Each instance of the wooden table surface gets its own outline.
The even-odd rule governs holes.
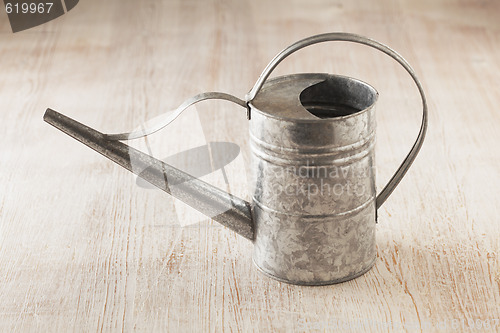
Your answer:
[[[272,331],[466,331],[469,327],[489,331],[500,331],[500,147],[500,2],[492,0],[428,1],[233,1],[83,1],[59,19],[13,35],[4,12],[0,12],[0,131],[0,331],[167,331],[171,332]],[[352,32],[372,37],[396,49],[414,66],[428,95],[430,114],[428,135],[420,155],[398,188],[381,209],[377,229],[377,262],[373,269],[357,279],[337,285],[314,287],[289,285],[264,277],[251,263],[252,244],[162,192],[140,184],[133,175],[43,122],[41,117],[48,106],[104,132],[126,131],[177,106],[186,98],[204,91],[223,91],[243,98],[270,59],[285,46],[310,35],[332,31]],[[418,132],[421,110],[419,95],[408,74],[391,59],[374,49],[347,43],[329,43],[302,50],[285,61],[275,73],[330,72],[356,77],[372,84],[381,93],[377,108],[377,186],[382,188],[406,154]],[[133,144],[161,159],[176,155],[175,163],[203,172],[203,156],[180,153],[216,141],[237,155],[225,168],[230,183],[227,187],[219,169],[201,178],[248,200],[248,125],[243,109],[228,102],[207,101],[189,109],[169,128]]]

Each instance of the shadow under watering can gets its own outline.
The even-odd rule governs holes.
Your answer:
[[[289,283],[307,285],[321,285],[337,283],[352,279],[368,271],[374,264],[376,257],[375,228],[378,209],[393,191],[407,171],[421,148],[427,127],[427,105],[423,89],[411,66],[395,51],[376,41],[357,35],[345,33],[329,33],[310,37],[297,42],[280,52],[268,65],[244,100],[224,93],[213,92],[200,94],[186,101],[164,122],[152,128],[136,132],[109,135],[101,133],[49,109],[45,113],[44,120],[129,170],[138,173],[139,177],[170,194],[253,242],[253,260],[256,267],[270,277]],[[269,75],[282,60],[296,51],[310,45],[328,41],[345,41],[363,44],[379,50],[390,56],[403,66],[412,77],[422,97],[423,109],[422,123],[416,142],[390,181],[377,196],[375,187],[374,158],[376,90],[368,84],[353,78],[331,74],[313,73],[285,75],[268,80]],[[240,199],[169,165],[120,142],[148,135],[166,126],[188,106],[206,99],[224,99],[245,107],[247,111],[252,159],[251,202]]]

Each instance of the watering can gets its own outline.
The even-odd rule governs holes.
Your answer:
[[[179,106],[163,123],[135,132],[116,134],[104,134],[50,109],[45,112],[44,120],[150,183],[168,193],[254,243],[253,260],[256,267],[266,275],[284,282],[303,285],[322,285],[343,282],[357,277],[370,270],[376,259],[375,227],[377,222],[377,211],[400,182],[421,148],[427,128],[427,104],[423,89],[414,71],[404,58],[390,48],[372,39],[349,33],[326,33],[301,40],[283,50],[270,62],[244,100],[225,93],[209,92],[192,97]],[[376,193],[374,167],[375,109],[378,93],[372,86],[357,79],[338,75],[315,73],[294,74],[268,79],[269,75],[282,60],[294,52],[307,46],[328,41],[344,41],[363,44],[384,52],[403,66],[413,79],[421,95],[423,107],[422,123],[415,143],[395,174],[380,193]],[[206,99],[225,99],[246,108],[252,157],[251,202],[247,202],[129,146],[121,142],[154,133],[175,119],[188,106]]]

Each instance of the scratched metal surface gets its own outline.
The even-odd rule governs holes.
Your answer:
[[[297,74],[277,78],[269,82],[251,103],[252,115],[250,122],[250,143],[252,154],[252,185],[253,216],[255,232],[253,261],[263,272],[285,282],[309,285],[320,285],[346,281],[367,271],[374,263],[376,257],[375,244],[375,180],[374,176],[375,104],[378,93],[367,84],[346,77],[323,74]],[[303,105],[325,107],[328,118],[319,118],[308,111]],[[350,106],[341,116],[336,114],[334,108]]]

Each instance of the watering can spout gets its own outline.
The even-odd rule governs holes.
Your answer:
[[[151,156],[129,146],[119,141],[110,140],[102,133],[80,123],[51,109],[47,109],[44,115],[44,120],[55,127],[79,141],[155,186],[187,204],[202,213],[248,239],[254,241],[254,230],[251,212],[251,207],[249,203],[217,188],[201,180],[187,174]]]

